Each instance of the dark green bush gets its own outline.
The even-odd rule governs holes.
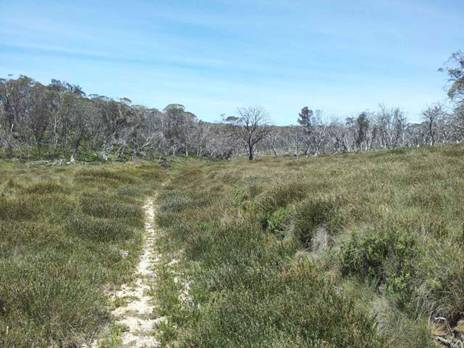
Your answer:
[[[304,198],[306,194],[307,186],[304,184],[296,182],[292,182],[284,185],[280,185],[265,193],[262,197],[258,198],[257,205],[262,211],[267,212],[272,212],[277,208],[284,207],[293,202],[298,201]]]
[[[420,252],[415,236],[408,231],[400,229],[396,229],[391,226],[384,226],[377,229],[371,229],[361,234],[354,233],[350,239],[340,247],[340,260],[341,270],[343,275],[352,275],[365,280],[376,287],[385,285],[387,292],[392,299],[402,306],[406,305],[411,298],[413,287],[413,280],[416,272],[414,262]]]
[[[297,206],[295,211],[293,224],[294,228],[295,237],[307,248],[311,246],[312,239],[318,227],[325,227],[330,234],[335,234],[341,228],[342,222],[339,212],[338,204],[334,200],[322,199],[315,199],[309,198]]]
[[[269,218],[278,208],[284,208],[291,203],[299,201],[306,196],[307,185],[296,182],[291,183],[276,187],[269,191],[268,191],[257,197],[255,204],[258,214],[258,219],[264,229],[268,229]]]
[[[292,216],[288,208],[279,208],[271,214],[267,221],[267,229],[271,232],[277,235],[283,236],[283,233],[289,225],[291,220]]]
[[[436,316],[446,317],[452,325],[462,318],[464,311],[464,268],[462,265],[462,260],[464,255],[462,242],[449,239],[439,247],[435,241],[427,243],[422,259],[417,260],[417,285],[415,289],[415,296],[414,301],[419,309],[426,313],[432,313]]]

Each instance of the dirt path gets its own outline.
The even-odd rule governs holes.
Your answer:
[[[143,248],[143,252],[137,267],[137,274],[135,282],[127,285],[123,285],[121,289],[115,293],[115,299],[127,299],[126,304],[111,312],[116,319],[116,323],[127,327],[127,331],[124,332],[121,337],[123,347],[133,347],[142,348],[159,347],[159,342],[152,336],[156,324],[164,318],[153,318],[153,308],[152,299],[148,294],[150,287],[149,281],[153,279],[153,262],[157,262],[158,258],[155,252],[154,244],[156,239],[155,230],[155,209],[153,199],[149,198],[146,202],[144,207],[145,215],[145,238]]]

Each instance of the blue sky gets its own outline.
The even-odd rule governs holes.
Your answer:
[[[220,119],[220,113],[233,114],[238,106],[262,105],[269,113],[275,124],[294,124],[299,110],[303,105],[322,110],[326,118],[349,116],[365,110],[375,110],[379,103],[403,108],[411,120],[418,120],[423,109],[434,102],[445,101],[446,75],[437,71],[454,51],[464,48],[464,0],[363,0],[359,1],[333,0],[275,0],[131,1],[0,0],[0,76],[24,74],[43,82],[56,78],[80,85],[88,93],[96,93],[114,97],[128,97],[135,103],[161,108],[170,103],[181,103],[202,119],[212,121]]]

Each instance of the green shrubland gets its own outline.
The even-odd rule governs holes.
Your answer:
[[[196,160],[175,162],[170,173],[170,183],[159,193],[160,210],[157,218],[164,235],[159,247],[165,258],[158,268],[162,276],[155,288],[161,299],[160,308],[169,320],[160,327],[160,336],[164,345],[186,347],[323,347],[433,347],[430,318],[442,315],[452,325],[462,318],[464,310],[464,254],[463,250],[464,192],[464,147],[456,146],[325,156],[314,158],[263,158],[251,163],[244,160],[213,162]],[[189,295],[181,300],[178,295],[186,290]],[[177,259],[174,268],[170,259]]]
[[[431,317],[445,317],[451,327],[463,318],[464,308],[464,170],[464,148],[460,145],[440,147],[344,154],[307,158],[267,157],[251,162],[245,160],[219,161],[172,159],[169,168],[163,169],[147,162],[62,166],[6,161],[0,163],[0,346],[72,347],[90,341],[110,320],[107,291],[133,279],[134,267],[140,254],[144,217],[142,206],[145,195],[158,192],[157,221],[160,235],[155,246],[161,254],[153,284],[157,315],[166,317],[155,331],[164,347],[433,347]],[[109,325],[115,335],[124,328]]]

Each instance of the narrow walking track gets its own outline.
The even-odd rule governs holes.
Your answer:
[[[159,343],[153,336],[155,325],[164,318],[153,318],[153,311],[154,307],[151,298],[148,294],[150,287],[150,280],[154,278],[153,267],[153,263],[158,261],[154,246],[156,238],[155,231],[155,209],[153,199],[151,198],[146,201],[144,208],[145,214],[145,236],[142,256],[137,267],[137,273],[135,282],[133,284],[123,285],[121,289],[115,293],[115,299],[128,299],[125,305],[114,310],[112,313],[116,319],[116,323],[127,327],[127,331],[122,334],[122,347],[130,347],[144,348],[159,347]]]

